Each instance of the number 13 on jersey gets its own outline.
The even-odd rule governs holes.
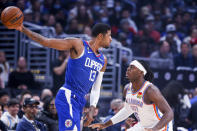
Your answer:
[[[90,81],[94,81],[96,76],[96,71],[95,70],[91,70],[89,78]]]

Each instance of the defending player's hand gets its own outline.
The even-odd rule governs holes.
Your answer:
[[[101,130],[105,128],[106,128],[103,123],[97,123],[95,124],[94,124],[87,126],[93,129],[97,128],[97,130]]]
[[[84,127],[88,127],[94,119],[93,116],[95,111],[95,107],[92,107],[91,105],[89,112],[85,115],[84,119],[85,117],[84,123]]]
[[[128,118],[125,122],[127,128],[133,127],[134,125],[138,123],[135,119],[130,117],[131,118]]]

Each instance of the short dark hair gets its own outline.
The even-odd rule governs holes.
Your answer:
[[[0,90],[0,98],[4,96],[9,96],[9,94],[5,89],[1,89],[3,90]]]
[[[17,105],[18,104],[19,106],[19,102],[18,99],[12,98],[14,99],[10,99],[7,105],[9,107],[13,105]]]
[[[92,35],[93,37],[97,37],[100,33],[105,34],[106,34],[108,30],[111,30],[111,27],[107,24],[102,23],[98,23],[94,25],[92,29]]]
[[[50,96],[46,96],[48,97],[45,97],[44,102],[43,100],[44,104],[43,107],[44,111],[50,112],[49,111],[49,107],[51,102],[54,98]]]
[[[31,91],[27,90],[24,90],[20,95],[20,102],[21,102],[25,94],[29,94],[32,95]]]
[[[144,77],[145,80],[152,82],[154,77],[153,73],[149,66],[145,61],[141,60],[138,61],[143,65],[143,66],[146,70],[147,72],[145,76]]]

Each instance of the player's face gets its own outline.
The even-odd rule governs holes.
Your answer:
[[[139,76],[140,77],[139,73],[140,75],[140,72],[138,68],[133,65],[130,65],[127,69],[126,73],[126,77],[132,82],[138,80]]]
[[[103,43],[102,41],[103,44],[104,49],[105,48],[109,47],[112,40],[111,34],[111,30],[108,30],[106,34],[104,35],[103,36],[103,41],[102,39]]]

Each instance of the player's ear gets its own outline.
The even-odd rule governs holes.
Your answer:
[[[103,37],[103,34],[101,33],[99,33],[97,37],[100,41]]]
[[[140,74],[144,76],[144,72],[140,70]]]

